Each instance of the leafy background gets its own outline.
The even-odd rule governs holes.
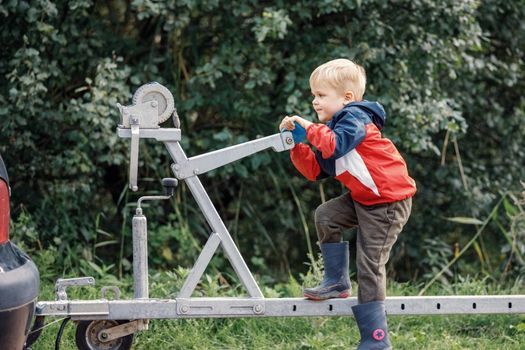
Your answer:
[[[35,258],[45,280],[80,273],[121,277],[131,273],[131,219],[138,196],[160,192],[160,178],[171,176],[169,155],[161,144],[143,140],[140,151],[140,193],[127,191],[128,141],[118,138],[115,131],[119,118],[116,103],[129,104],[132,93],[142,84],[156,80],[172,90],[182,123],[182,146],[190,156],[276,133],[279,121],[285,114],[296,113],[313,120],[308,82],[309,73],[322,62],[339,57],[351,58],[365,66],[368,76],[367,99],[381,101],[388,113],[384,135],[392,139],[405,157],[418,187],[411,218],[391,254],[388,276],[399,281],[428,281],[433,277],[446,285],[459,276],[476,275],[497,282],[522,281],[525,265],[525,229],[520,180],[525,180],[525,96],[524,62],[525,34],[525,1],[426,1],[234,1],[159,1],[146,0],[90,1],[86,0],[56,1],[37,0],[0,2],[0,77],[0,151],[12,178],[12,238]],[[251,269],[263,280],[270,283],[300,276],[313,266],[317,252],[312,213],[321,202],[344,191],[335,180],[308,183],[292,167],[286,154],[266,151],[200,177]],[[173,202],[151,204],[147,209],[150,237],[150,268],[161,271],[191,266],[210,231],[184,183],[180,184]],[[224,282],[236,280],[221,255],[213,259],[212,269],[224,272]],[[345,238],[355,240],[355,233],[350,230]]]

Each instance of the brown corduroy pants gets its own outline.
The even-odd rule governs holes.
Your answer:
[[[315,211],[315,222],[319,243],[333,243],[342,241],[342,230],[357,226],[356,256],[358,291],[358,302],[362,303],[385,300],[386,294],[386,271],[385,266],[389,259],[390,252],[398,236],[410,215],[412,202],[411,198],[396,202],[367,206],[354,201],[348,192],[321,204]]]

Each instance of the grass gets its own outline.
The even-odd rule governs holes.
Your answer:
[[[136,333],[133,349],[284,349],[318,350],[356,348],[359,340],[358,330],[353,317],[299,317],[293,318],[157,320],[150,321],[150,330]],[[447,349],[492,349],[496,350],[525,349],[525,315],[455,315],[451,316],[392,316],[388,318],[390,334],[394,349]],[[487,283],[487,279],[483,280],[464,278],[452,285],[446,286],[435,284],[427,290],[426,295],[507,294],[525,294],[525,287],[521,281],[509,286]],[[157,273],[150,277],[151,297],[175,298],[187,271]],[[232,288],[224,284],[223,276],[207,276],[197,292],[211,296],[222,295],[236,295],[240,288]],[[298,296],[300,285],[292,279],[286,284],[262,288],[266,297],[289,296]],[[60,322],[56,322],[46,328],[32,350],[53,349]],[[413,296],[418,294],[420,286],[389,281],[388,296],[400,295]],[[99,286],[118,283],[127,299],[131,295],[129,278],[119,282],[109,274],[96,281]],[[100,290],[90,287],[70,290],[70,299],[86,298],[95,299]],[[75,349],[74,322],[66,327],[61,343],[61,349]],[[42,285],[41,300],[54,300],[53,283],[49,282]]]

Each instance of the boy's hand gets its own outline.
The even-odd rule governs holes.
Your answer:
[[[292,118],[288,116],[285,116],[281,122],[279,126],[279,131],[288,130],[293,130],[295,127]]]
[[[295,115],[290,117],[286,116],[282,121],[279,127],[280,131],[284,129],[289,130],[293,130],[295,127],[293,123],[295,122],[301,126],[305,129],[310,125],[313,123],[299,116]]]
[[[298,120],[294,117],[300,118],[298,119],[305,120],[297,116],[290,117],[286,116],[281,123],[278,130],[282,131],[287,130],[291,131],[294,141],[296,144],[302,142],[306,137],[306,131],[304,127],[295,120]]]

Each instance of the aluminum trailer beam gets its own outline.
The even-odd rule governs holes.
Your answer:
[[[331,299],[323,301],[314,301],[301,298],[229,298],[222,298],[132,299],[128,300],[91,300],[38,302],[36,314],[40,316],[68,316],[76,320],[111,319],[158,319],[203,318],[258,317],[298,317],[353,316],[351,307],[357,304],[357,298],[337,299]],[[388,315],[441,315],[486,314],[525,314],[525,295],[491,295],[483,296],[467,295],[465,296],[430,296],[404,297],[387,297],[385,301],[386,310]]]

